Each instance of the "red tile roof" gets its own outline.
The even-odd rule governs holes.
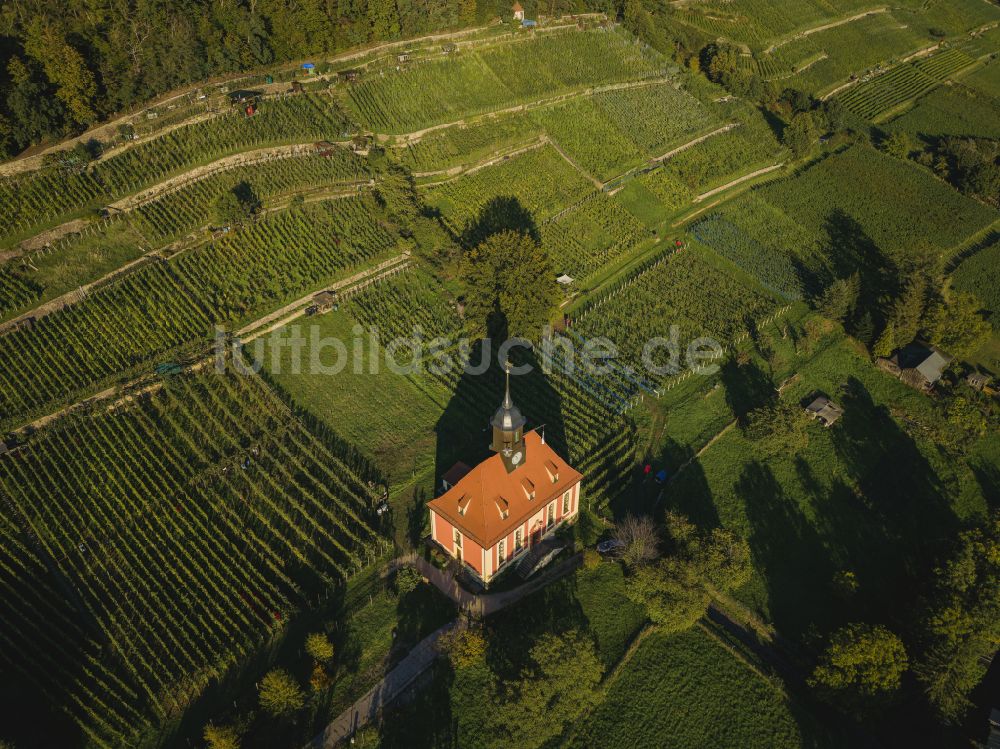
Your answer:
[[[524,434],[525,448],[524,462],[509,474],[499,454],[495,454],[480,463],[448,491],[428,503],[429,507],[483,547],[491,547],[544,507],[548,502],[562,494],[582,479],[582,475],[565,461],[533,431]],[[529,498],[532,487],[534,491],[534,499]]]
[[[472,470],[468,465],[461,461],[458,461],[446,472],[442,475],[442,480],[452,487]]]
[[[513,5],[513,12],[519,12],[523,11],[523,8],[519,2],[515,1]]]

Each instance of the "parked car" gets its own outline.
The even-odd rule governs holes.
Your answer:
[[[610,539],[598,543],[597,548],[598,552],[607,556],[620,556],[624,551],[626,544],[622,541],[618,539]]]

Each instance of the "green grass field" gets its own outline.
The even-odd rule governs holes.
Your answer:
[[[968,85],[956,85],[949,87],[940,87],[918,101],[913,108],[891,121],[887,127],[890,131],[900,131],[927,138],[933,138],[950,136],[967,137],[1000,138],[1000,101]]]
[[[730,430],[668,489],[663,503],[708,525],[723,524],[749,539],[759,574],[738,596],[787,636],[800,637],[815,626],[824,632],[864,612],[867,619],[896,623],[913,615],[911,590],[927,575],[928,554],[963,522],[986,513],[988,491],[968,462],[945,455],[921,434],[920,424],[936,419],[930,400],[877,370],[845,339],[794,367],[799,377],[782,394],[783,400],[796,404],[817,392],[827,393],[845,407],[846,415],[833,429],[810,426],[808,446],[796,454],[760,457],[759,449],[736,428]],[[724,369],[720,377],[728,404],[736,405],[771,380],[749,365]],[[833,573],[845,569],[855,572],[861,587],[852,600],[840,600],[831,588]]]
[[[819,746],[834,746],[800,708],[790,702],[781,689],[763,678],[701,629],[696,628],[683,634],[671,636],[655,633],[644,640],[591,715],[583,721],[569,747],[601,746],[610,749],[654,746],[675,749],[699,749],[710,746],[737,749]]]

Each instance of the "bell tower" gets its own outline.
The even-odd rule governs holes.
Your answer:
[[[518,408],[513,403],[510,393],[510,373],[511,367],[509,361],[504,364],[506,376],[504,400],[491,419],[492,435],[491,449],[500,454],[508,473],[512,472],[523,462],[525,449],[523,434],[523,429],[526,421]]]

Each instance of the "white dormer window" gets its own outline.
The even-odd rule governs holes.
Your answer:
[[[550,461],[545,461],[545,467],[547,472],[553,484],[559,481],[559,468],[554,462]]]
[[[498,497],[495,503],[501,519],[507,519],[509,515],[509,502],[502,497]]]
[[[535,500],[535,485],[529,479],[525,478],[521,481],[522,488],[525,494],[526,499],[531,500]]]

